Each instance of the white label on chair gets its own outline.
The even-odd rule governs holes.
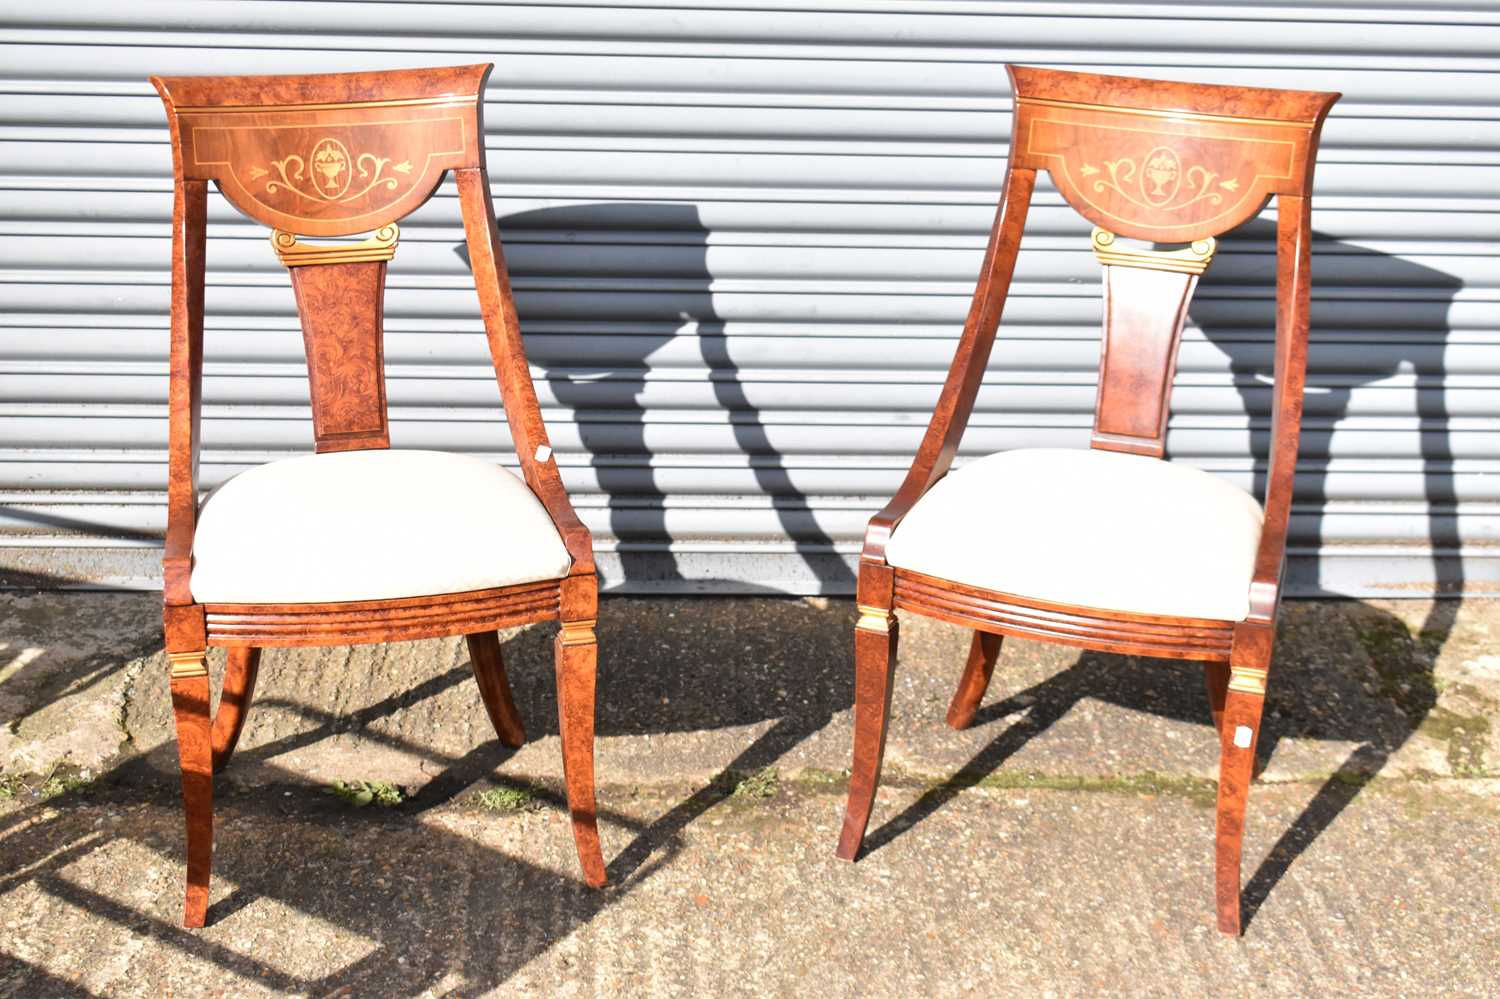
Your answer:
[[[549,460],[552,454],[552,449],[547,445],[543,444],[538,446],[535,453],[535,459],[539,462],[545,462]]]
[[[1253,736],[1253,732],[1248,726],[1240,725],[1235,730],[1233,741],[1234,745],[1239,748],[1249,748],[1252,742]]]

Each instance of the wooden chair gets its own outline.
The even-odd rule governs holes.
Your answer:
[[[502,743],[519,747],[525,736],[506,678],[495,629],[557,619],[556,675],[568,804],[584,878],[595,887],[606,881],[595,819],[593,760],[597,584],[590,536],[570,505],[552,455],[528,368],[497,232],[485,166],[482,95],[490,65],[333,75],[151,78],[167,108],[174,168],[168,515],[164,560],[164,621],[187,820],[186,926],[204,925],[212,852],[212,774],[228,764],[244,720],[263,648],[380,642],[465,634],[481,696]],[[384,276],[400,239],[396,222],[431,198],[447,170],[454,174],[487,340],[524,481],[498,466],[462,455],[390,449],[383,368]],[[263,465],[234,477],[201,501],[197,478],[203,351],[206,198],[210,180],[237,209],[273,230],[270,246],[289,270],[305,337],[316,453]],[[211,645],[229,650],[220,706],[212,718],[205,655]],[[338,237],[373,232],[362,242],[304,243],[300,237]]]
[[[847,808],[837,855],[852,861],[860,850],[877,788],[888,722],[898,634],[897,609],[973,627],[973,644],[946,721],[960,730],[975,716],[1006,634],[1108,652],[1204,662],[1209,698],[1221,745],[1216,868],[1218,927],[1230,935],[1240,932],[1240,862],[1243,821],[1272,649],[1303,403],[1310,286],[1310,193],[1320,127],[1337,94],[1186,84],[1010,66],[1015,102],[1012,146],[999,210],[963,334],[921,448],[897,494],[869,525],[859,567],[854,754]],[[1104,270],[1104,317],[1099,388],[1090,450],[1025,449],[988,455],[948,474],[978,391],[1006,298],[1038,170],[1046,170],[1067,202],[1095,225],[1091,245]],[[1230,483],[1197,470],[1160,461],[1177,350],[1188,302],[1215,249],[1214,237],[1256,216],[1272,194],[1277,196],[1277,293],[1272,446],[1264,507]],[[1120,238],[1188,245],[1170,250],[1128,247]]]

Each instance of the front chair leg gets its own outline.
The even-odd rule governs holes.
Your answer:
[[[968,658],[958,686],[947,712],[946,721],[951,728],[958,730],[966,729],[972,722],[987,689],[1001,649],[1002,636],[975,630]]]
[[[1223,933],[1238,936],[1242,927],[1241,902],[1241,860],[1245,815],[1250,785],[1253,779],[1256,747],[1264,702],[1263,686],[1264,676],[1262,671],[1257,677],[1232,676],[1229,681],[1220,725],[1221,757],[1217,802],[1216,843],[1216,900],[1218,929]],[[1261,687],[1261,693],[1250,689],[1257,686]]]
[[[487,631],[466,636],[473,671],[486,709],[500,742],[509,748],[520,748],[525,743],[525,731],[508,682],[497,632]]]
[[[212,725],[212,768],[214,773],[221,773],[229,763],[241,734],[253,695],[262,649],[254,647],[231,647],[228,651],[219,704],[214,714]]]
[[[888,728],[899,627],[895,615],[885,608],[861,606],[854,639],[855,663],[854,746],[846,811],[836,856],[850,862],[857,858],[868,825],[879,780]]]
[[[206,918],[212,857],[213,821],[212,737],[211,733],[209,681],[205,650],[168,653],[171,666],[170,687],[176,726],[186,824],[187,874],[183,925],[190,928],[203,927]]]
[[[607,881],[597,827],[594,768],[594,737],[597,643],[592,620],[582,621],[563,621],[555,642],[555,654],[560,730],[567,799],[578,854],[586,882],[593,887],[602,887]]]

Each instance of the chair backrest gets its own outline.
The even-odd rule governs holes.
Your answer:
[[[271,228],[274,251],[289,269],[304,333],[317,451],[389,447],[389,431],[383,365],[383,299],[387,262],[394,256],[400,234],[396,222],[430,198],[448,169],[483,169],[481,94],[491,66],[474,65],[433,69],[332,75],[151,78],[166,105],[171,129],[176,177],[179,185],[213,181],[228,200],[249,217]],[[360,243],[307,244],[300,236],[344,236],[364,232],[374,235]]]
[[[291,272],[308,358],[316,448],[322,451],[389,447],[383,364],[383,300],[386,268],[400,238],[396,223],[431,197],[447,171],[454,175],[477,296],[509,429],[525,482],[547,507],[574,560],[574,573],[593,571],[591,539],[572,510],[548,441],[525,356],[484,165],[482,93],[491,65],[331,75],[151,78],[166,105],[172,140],[174,171],[168,514],[164,556],[164,590],[168,607],[191,605],[191,553],[199,496],[197,477],[202,378],[207,184],[213,181],[236,208],[272,229],[273,249]],[[372,231],[365,241],[307,245],[298,238],[347,236]]]
[[[1104,267],[1105,315],[1092,447],[1162,456],[1170,391],[1187,304],[1215,251],[1214,237],[1256,216],[1271,195],[1303,199],[1309,195],[1320,127],[1337,94],[1177,83],[1010,66],[1015,99],[1011,169],[1046,170],[1067,202],[1095,225],[1091,248]],[[1176,251],[1128,248],[1119,238],[1190,245]]]
[[[1272,441],[1264,504],[1265,520],[1252,583],[1252,616],[1269,620],[1278,599],[1302,410],[1310,297],[1311,185],[1321,124],[1339,94],[1179,83],[1009,66],[1015,99],[1012,140],[1001,200],[966,323],[926,435],[901,488],[869,524],[860,569],[888,582],[884,545],[907,512],[950,468],[980,388],[1007,297],[1038,171],[1046,171],[1069,204],[1096,225],[1090,243],[1105,272],[1104,336],[1092,447],[1162,457],[1171,383],[1188,302],[1215,250],[1214,237],[1255,216],[1273,194],[1277,197],[1277,299]],[[1129,248],[1120,239],[1189,243],[1181,249]]]

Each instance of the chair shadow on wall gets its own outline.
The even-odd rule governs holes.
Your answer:
[[[498,219],[530,361],[559,405],[572,413],[599,490],[608,501],[610,532],[618,542],[619,573],[604,585],[636,592],[785,593],[784,589],[739,580],[684,573],[672,552],[668,510],[677,491],[660,481],[665,471],[653,464],[661,449],[650,435],[649,405],[654,353],[686,340],[696,345],[696,358],[678,351],[676,364],[699,363],[706,372],[714,418],[724,418],[737,453],[745,458],[757,497],[769,501],[781,531],[821,592],[853,592],[854,575],[812,512],[808,495],[800,490],[743,383],[724,321],[715,310],[708,259],[709,234],[695,206],[677,203],[588,203],[515,213]],[[601,287],[554,290],[528,288],[527,274],[584,275],[602,272]],[[585,334],[604,346],[592,357],[579,355],[575,344]],[[454,250],[468,264],[466,246]]]
[[[814,579],[824,593],[853,593],[854,574],[812,512],[809,496],[799,488],[741,380],[725,321],[715,310],[708,256],[710,234],[695,206],[681,203],[588,203],[514,213],[498,219],[526,346],[546,411],[548,395],[576,415],[579,439],[608,508],[610,532],[619,540],[617,580],[635,592],[785,595],[786,591],[741,580],[684,573],[670,551],[669,504],[677,490],[662,481],[647,413],[654,354],[687,339],[696,351],[675,354],[683,366],[698,362],[707,371],[713,408],[725,419],[759,496],[769,501],[782,534],[794,545],[804,579]],[[653,734],[774,723],[701,788],[658,819],[608,864],[611,881],[621,881],[719,801],[737,777],[763,770],[827,725],[853,702],[853,668],[815,677],[804,671],[787,637],[812,631],[840,648],[839,661],[852,663],[853,606],[818,610],[801,601],[777,601],[758,610],[753,628],[725,618],[739,639],[733,649],[712,646],[730,659],[709,662],[693,627],[653,608],[651,642],[615,629],[606,605],[600,621],[601,673],[597,726],[600,736]],[[545,703],[551,695],[540,677],[511,674],[523,716],[555,725]],[[602,271],[610,276],[597,288],[549,290],[529,286],[528,275],[583,275]],[[606,342],[602,354],[587,358],[575,350],[581,330]],[[511,643],[525,662],[545,662],[541,648],[528,648],[534,636],[522,635]],[[548,418],[555,445],[561,437],[557,418]],[[633,697],[621,688],[629,685],[651,696]],[[734,683],[735,694],[725,695],[725,677]],[[462,243],[454,252],[468,264]]]
[[[1314,280],[1309,369],[1355,373],[1309,380],[1289,551],[1316,546],[1323,533],[1332,431],[1348,414],[1354,390],[1408,370],[1416,373],[1424,498],[1429,505],[1427,539],[1434,552],[1435,590],[1451,597],[1463,592],[1445,389],[1443,357],[1451,299],[1462,283],[1451,275],[1315,233]],[[1339,664],[1319,662],[1321,636],[1298,624],[1307,616],[1294,600],[1283,605],[1258,753],[1260,770],[1283,739],[1331,740],[1356,744],[1244,884],[1244,906],[1247,923],[1294,862],[1359,794],[1363,786],[1416,731],[1437,702],[1432,663],[1453,630],[1458,600],[1436,600],[1415,634],[1398,618],[1368,604],[1349,609],[1352,633],[1373,671],[1357,675],[1360,652]],[[866,850],[876,850],[997,769],[1086,698],[1097,698],[1132,710],[1211,726],[1200,666],[1083,651],[1072,667],[980,709],[974,728],[1009,720],[1009,724],[950,780],[927,793],[867,837]],[[1218,258],[1202,279],[1189,314],[1208,342],[1227,355],[1243,407],[1253,416],[1250,443],[1255,462],[1254,495],[1263,499],[1270,434],[1272,347],[1266,332],[1274,329],[1274,300],[1236,295],[1241,288],[1274,286],[1275,225],[1258,219],[1222,240]],[[1357,339],[1339,300],[1317,298],[1319,267],[1341,256],[1358,263],[1362,286],[1385,299],[1383,326],[1392,326],[1392,310],[1413,343],[1377,347],[1380,363],[1331,361]],[[1208,731],[1203,746],[1217,766],[1216,742]],[[1248,822],[1257,823],[1253,794]],[[1004,654],[995,676],[1003,684]],[[1420,287],[1428,297],[1405,294]]]

